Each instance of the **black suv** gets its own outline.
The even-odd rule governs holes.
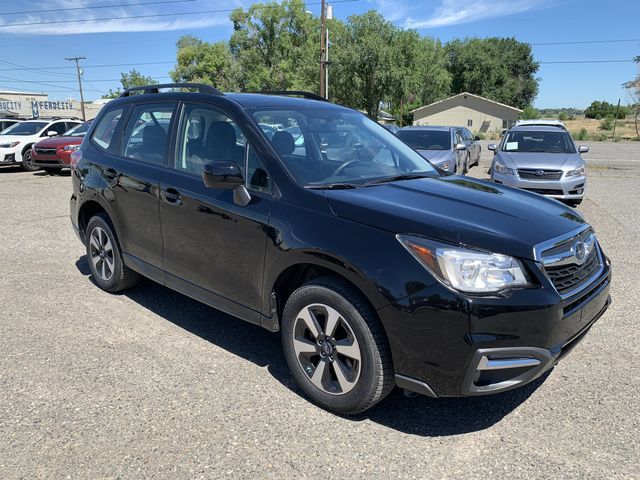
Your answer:
[[[610,265],[589,225],[573,209],[538,195],[466,177],[445,176],[414,150],[365,115],[303,92],[269,92],[265,94],[223,94],[215,88],[196,84],[173,84],[130,89],[102,109],[73,158],[71,221],[83,244],[95,283],[112,293],[134,286],[140,274],[237,317],[281,333],[286,359],[296,380],[312,401],[338,413],[362,412],[384,398],[395,385],[433,397],[475,395],[506,391],[539,377],[580,341],[609,305]]]

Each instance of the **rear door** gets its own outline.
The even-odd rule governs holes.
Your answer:
[[[100,165],[104,182],[110,186],[104,196],[112,199],[117,231],[126,260],[156,279],[162,272],[162,242],[159,213],[159,183],[161,175],[168,162],[169,140],[173,122],[176,102],[168,100],[131,106],[128,113],[128,119],[121,134],[121,140],[116,155],[108,155]],[[110,125],[104,125],[108,131]]]
[[[242,318],[258,323],[261,308],[263,267],[272,194],[270,177],[261,161],[252,151],[238,125],[229,114],[214,104],[185,102],[178,131],[173,166],[162,176],[160,211],[164,248],[164,265],[167,284],[180,291]],[[216,161],[234,161],[242,168],[252,199],[248,205],[241,206],[234,203],[234,191],[225,189],[213,189],[205,187],[202,176],[203,166]]]

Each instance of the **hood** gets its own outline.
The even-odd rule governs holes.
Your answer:
[[[443,162],[449,160],[451,160],[453,151],[449,150],[417,150],[419,154],[434,164]]]
[[[17,141],[22,142],[30,140],[31,136],[13,135],[0,135],[0,144],[9,143]]]
[[[499,159],[509,168],[520,168],[568,170],[578,168],[584,164],[584,162],[578,153],[571,154],[527,152],[507,152],[501,151],[495,157]]]
[[[326,190],[325,194],[332,210],[337,216],[394,233],[415,234],[454,244],[466,245],[517,257],[532,259],[534,245],[572,231],[586,222],[576,212],[555,200],[521,190],[467,177],[449,176],[402,181],[349,190]]]
[[[45,148],[55,148],[64,146],[68,145],[72,145],[81,144],[84,137],[72,136],[54,136],[56,137],[47,138],[37,142],[35,146]]]

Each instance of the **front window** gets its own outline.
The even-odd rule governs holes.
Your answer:
[[[356,186],[404,175],[439,176],[433,166],[386,129],[356,111],[320,107],[322,108],[283,110],[279,109],[257,110],[253,113],[254,120],[263,130],[286,167],[299,184],[310,187]],[[275,127],[271,137],[265,126]]]
[[[90,122],[87,122],[76,125],[72,128],[64,132],[64,136],[80,137],[84,137],[86,134],[90,126]]]
[[[2,130],[2,135],[12,135],[29,136],[34,135],[38,133],[47,126],[48,122],[21,122],[13,125],[3,131]]]
[[[507,133],[502,145],[502,151],[514,153],[558,153],[571,154],[576,152],[574,144],[568,133],[564,131],[511,131]]]
[[[449,130],[431,130],[421,129],[419,130],[401,130],[395,135],[416,150],[451,150],[451,136]]]

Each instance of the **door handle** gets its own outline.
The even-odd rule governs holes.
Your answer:
[[[162,189],[162,197],[165,202],[172,205],[181,205],[181,197],[180,193],[176,190],[172,188]]]

